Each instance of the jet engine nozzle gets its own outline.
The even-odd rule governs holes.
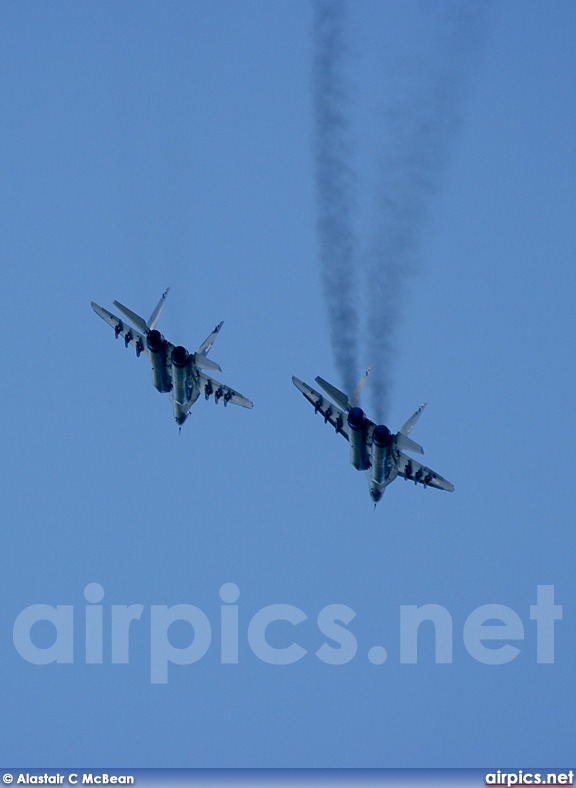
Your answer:
[[[364,412],[361,408],[357,407],[353,407],[348,414],[348,424],[351,429],[355,431],[359,431],[364,429],[366,422],[366,418]]]
[[[165,349],[166,341],[162,335],[158,330],[154,329],[148,333],[147,338],[147,346],[151,353],[157,353],[161,352]]]
[[[379,425],[375,427],[373,434],[373,443],[377,446],[383,448],[387,447],[390,444],[392,437],[391,433],[389,429],[386,425]]]
[[[173,348],[171,356],[172,368],[172,381],[174,398],[176,402],[184,406],[188,402],[190,392],[187,385],[188,369],[190,359],[190,355],[184,346],[177,346]],[[186,412],[182,412],[182,416],[186,417]]]
[[[172,387],[169,375],[166,368],[167,354],[167,342],[158,330],[154,329],[148,333],[146,340],[147,346],[150,352],[150,359],[152,368],[153,382],[154,387],[162,393],[169,392]]]
[[[190,355],[186,349],[182,346],[175,346],[172,352],[172,362],[173,366],[179,369],[183,369],[187,367],[189,363]]]
[[[358,407],[352,407],[349,412],[347,421],[350,429],[349,435],[350,447],[350,460],[353,466],[358,470],[367,470],[370,466],[370,459],[367,453],[366,438],[366,427],[368,423],[363,410]]]

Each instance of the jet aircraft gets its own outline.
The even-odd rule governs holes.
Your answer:
[[[349,397],[320,377],[316,377],[316,381],[332,401],[294,376],[292,378],[294,384],[314,407],[315,413],[321,413],[326,423],[330,423],[350,444],[350,461],[355,468],[365,472],[369,484],[370,494],[375,506],[382,496],[386,487],[399,476],[423,485],[452,492],[455,486],[441,476],[408,456],[404,452],[423,454],[423,448],[408,436],[427,403],[423,403],[395,435],[383,424],[377,425],[368,419],[358,404],[361,393],[370,373],[369,369]]]
[[[219,323],[195,353],[190,353],[182,346],[175,346],[166,340],[156,326],[169,291],[168,287],[147,321],[117,301],[113,302],[115,307],[132,325],[93,302],[91,304],[94,311],[114,329],[116,339],[121,335],[127,348],[131,344],[135,349],[138,357],[143,353],[148,356],[152,369],[153,386],[161,393],[169,393],[173,406],[174,417],[180,428],[184,423],[192,406],[202,392],[207,400],[212,396],[216,403],[221,399],[226,407],[229,402],[247,408],[253,408],[252,402],[231,388],[209,377],[203,370],[222,372],[220,366],[207,356],[223,324]]]

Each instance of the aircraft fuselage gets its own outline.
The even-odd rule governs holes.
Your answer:
[[[315,413],[320,413],[331,426],[349,442],[351,463],[356,470],[364,472],[368,480],[370,496],[375,503],[380,500],[386,487],[400,476],[420,484],[452,492],[454,486],[434,471],[411,458],[404,451],[423,455],[423,448],[410,438],[409,434],[424,408],[425,402],[395,434],[385,424],[376,424],[366,417],[365,413],[357,404],[360,393],[370,371],[368,370],[351,395],[347,395],[319,376],[315,379],[333,401],[327,400],[325,396],[294,376],[293,383],[313,406]]]
[[[252,402],[234,390],[210,377],[204,370],[221,372],[220,366],[207,356],[223,324],[219,323],[194,354],[181,345],[176,346],[167,341],[155,327],[168,293],[166,289],[148,321],[115,300],[114,305],[135,327],[126,324],[122,319],[92,301],[92,307],[96,313],[113,328],[116,339],[121,336],[126,347],[133,346],[138,357],[143,353],[149,358],[151,365],[153,386],[159,393],[168,393],[172,401],[175,421],[180,427],[186,420],[191,407],[203,392],[207,400],[212,396],[217,404],[221,398],[225,405],[230,403],[252,409]]]

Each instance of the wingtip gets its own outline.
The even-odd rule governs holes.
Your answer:
[[[292,381],[295,386],[300,392],[306,396],[306,392],[307,384],[306,384],[301,380],[295,376],[293,374],[292,379]]]

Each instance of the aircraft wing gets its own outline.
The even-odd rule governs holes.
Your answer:
[[[135,348],[138,357],[142,351],[146,351],[146,344],[144,336],[124,321],[93,302],[91,302],[92,309],[115,330],[116,337],[121,336],[124,340],[126,347],[130,344]]]
[[[343,411],[318,392],[294,376],[293,375],[292,380],[294,384],[309,402],[314,406],[315,412],[322,414],[325,422],[329,422],[347,441],[349,438],[347,416]]]
[[[217,401],[221,399],[225,404],[231,403],[242,407],[249,408],[253,408],[253,403],[248,399],[234,390],[210,377],[201,371],[198,372],[201,393],[207,398],[214,397]]]
[[[429,468],[420,464],[400,451],[398,463],[398,473],[406,479],[428,486],[448,491],[454,491],[454,485]]]

